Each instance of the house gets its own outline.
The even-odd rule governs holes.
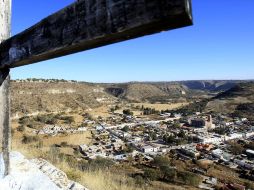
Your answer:
[[[79,132],[83,132],[87,131],[87,128],[86,127],[80,127],[77,129]]]
[[[213,185],[213,186],[217,185],[218,182],[216,178],[208,177],[210,178],[205,179],[205,183],[208,184]]]
[[[127,155],[125,154],[122,154],[114,156],[114,159],[117,160],[126,160],[127,159]]]
[[[212,151],[212,156],[219,159],[225,161],[223,162],[227,162],[230,161],[233,157],[234,156],[230,154],[223,151],[224,150],[218,149],[216,149]]]
[[[123,138],[130,138],[132,135],[130,133],[124,132],[123,134]]]
[[[157,147],[149,146],[151,145],[146,145],[141,148],[142,152],[146,153],[153,152],[158,152],[158,148]]]
[[[233,133],[229,135],[224,137],[224,140],[227,141],[235,139],[240,139],[244,138],[244,134],[242,133]]]
[[[134,136],[134,138],[133,136],[131,140],[134,142],[141,142],[142,140],[142,138],[138,136]]]
[[[219,135],[206,135],[204,136],[196,136],[199,142],[203,143],[204,144],[220,144],[223,140],[223,138]]]
[[[210,151],[214,146],[211,144],[197,144],[196,149],[199,151]]]
[[[248,149],[246,151],[247,156],[250,158],[254,159],[254,150]]]
[[[97,131],[100,131],[104,130],[104,127],[100,125],[95,127]]]
[[[209,177],[205,177],[204,181],[199,185],[200,190],[201,189],[209,190],[213,190],[216,188],[214,188],[217,184],[217,179],[215,178]]]
[[[196,149],[196,147],[182,147],[181,150],[182,153],[193,158],[196,158],[200,156],[200,154]]]

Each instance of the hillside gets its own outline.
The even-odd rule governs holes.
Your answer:
[[[205,80],[203,81],[184,81],[178,82],[183,85],[184,85],[188,88],[194,90],[214,91],[225,91],[233,87],[238,83],[243,82],[245,81],[241,81],[227,80],[229,81],[223,80]]]
[[[116,97],[123,98],[130,101],[142,101],[159,102],[164,101],[162,102],[180,101],[184,101],[187,99],[191,99],[194,97],[199,97],[205,96],[211,93],[217,93],[225,91],[230,89],[240,82],[246,82],[244,81],[226,81],[218,80],[216,81],[188,81],[166,82],[137,82],[117,84],[104,84],[106,91]]]
[[[106,93],[102,87],[97,85],[84,83],[58,82],[11,82],[12,106],[12,110],[11,110],[13,114],[23,114],[37,112],[56,112],[60,111],[83,110],[88,110],[92,108],[98,107],[104,104],[110,104],[115,102],[116,98],[110,94]]]
[[[206,110],[209,111],[213,111],[227,113],[232,114],[236,116],[246,117],[251,119],[254,118],[253,116],[254,108],[254,85],[253,81],[248,83],[242,83],[238,84],[234,87],[229,90],[219,94],[210,101],[208,102]]]
[[[178,99],[185,96],[182,95],[185,95],[187,89],[183,88],[181,85],[177,84],[165,84],[141,83],[135,82],[137,83],[116,84],[111,85],[107,87],[106,88],[107,92],[115,96],[129,101],[136,102],[146,101],[151,102],[170,102],[172,98],[173,99]]]
[[[31,79],[29,80],[22,80],[12,81],[11,85],[12,103],[12,116],[18,115],[31,114],[38,112],[55,112],[64,111],[66,112],[75,110],[76,111],[86,111],[103,106],[115,105],[116,102],[141,102],[160,103],[183,102],[191,101],[195,99],[210,97],[219,92],[227,90],[238,83],[240,81],[190,81],[168,82],[139,82],[108,84],[102,84],[59,80],[47,80]]]

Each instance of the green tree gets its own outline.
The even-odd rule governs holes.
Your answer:
[[[157,140],[157,136],[156,132],[150,132],[149,135],[150,139],[153,140]]]
[[[148,180],[153,181],[158,180],[160,177],[160,171],[155,169],[145,168],[144,171],[144,178]]]
[[[22,139],[22,143],[27,144],[34,142],[36,142],[40,140],[38,136],[35,136],[23,135]]]
[[[187,185],[196,186],[198,186],[200,184],[201,180],[199,176],[193,173],[187,172],[178,172],[177,175],[178,180],[179,180],[183,183]]]
[[[160,168],[160,170],[164,180],[171,182],[174,182],[176,180],[177,174],[176,169],[169,166],[164,166]]]
[[[124,111],[123,109],[123,114],[131,116],[133,115],[133,112],[130,111],[130,109],[125,109]]]
[[[186,138],[186,135],[182,129],[178,134],[177,136],[180,138],[186,139],[184,138]]]
[[[128,132],[129,131],[129,127],[128,126],[124,126],[121,130],[125,132]]]
[[[228,143],[230,144],[230,148],[229,148],[234,155],[238,155],[243,153],[244,149],[243,146],[235,142],[230,142],[232,143]]]
[[[171,162],[168,157],[164,156],[156,156],[154,159],[153,163],[156,167],[161,168],[165,166],[167,166],[171,165]]]

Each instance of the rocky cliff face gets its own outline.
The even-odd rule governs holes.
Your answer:
[[[3,176],[4,168],[2,154],[0,154],[0,189],[3,190],[89,190],[81,185],[68,179],[66,174],[52,165],[46,161],[42,159],[36,159],[30,160],[26,159],[23,155],[18,152],[12,152],[10,155],[10,174],[5,177]]]
[[[87,110],[95,108],[100,106],[104,104],[110,104],[115,102],[116,98],[110,94],[106,93],[102,87],[95,84],[80,83],[60,82],[14,82],[14,80],[11,84],[11,100],[12,104],[11,108],[11,112],[13,116],[17,115],[17,114],[22,116],[28,114],[36,112],[57,112],[79,110]]]
[[[16,80],[18,81],[12,81],[11,86],[11,100],[12,104],[11,111],[13,117],[18,116],[22,116],[38,112],[87,111],[105,105],[113,105],[117,102],[121,101],[138,102],[160,102],[165,103],[175,101],[181,102],[191,98],[209,94],[211,92],[216,93],[230,89],[241,81],[190,81],[168,82],[137,82],[114,84],[101,84],[78,82],[59,81],[49,80],[30,80],[22,81]]]

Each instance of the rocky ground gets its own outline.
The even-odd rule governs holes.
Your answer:
[[[53,165],[42,159],[35,159],[29,160],[24,157],[21,153],[17,152],[12,152],[10,155],[10,175],[3,177],[4,167],[3,161],[2,154],[0,154],[0,189],[3,190],[62,190],[89,190],[81,185],[68,179],[65,173],[53,166]]]

